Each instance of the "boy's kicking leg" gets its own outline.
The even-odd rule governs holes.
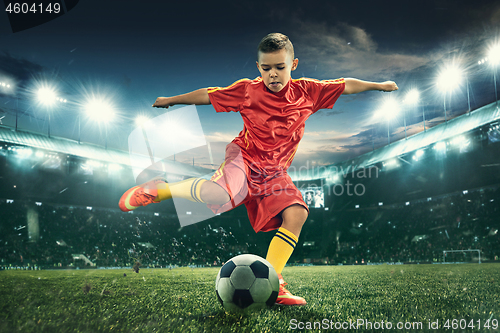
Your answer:
[[[303,225],[307,219],[308,213],[306,209],[300,205],[296,204],[286,208],[281,214],[283,221],[281,226],[271,241],[266,258],[275,269],[278,274],[280,281],[280,288],[278,297],[276,301],[277,304],[286,305],[305,305],[306,301],[301,297],[292,295],[289,291],[284,288],[286,284],[283,279],[281,273],[286,263],[289,259],[296,245]]]
[[[232,191],[232,195],[245,198],[248,193],[246,171],[240,147],[232,143],[226,147],[226,153],[225,160],[214,174],[210,180],[199,178],[191,178],[183,181],[172,183],[167,183],[163,178],[156,178],[138,186],[133,187],[123,194],[119,202],[120,209],[125,212],[133,210],[139,207],[173,198],[183,198],[193,202],[210,204],[211,205],[223,205],[227,203],[231,200],[231,207],[227,207],[227,210],[233,208],[240,203],[228,194]]]
[[[224,204],[230,200],[228,193],[218,184],[211,181],[200,178],[192,178],[182,181],[168,184],[163,178],[157,178],[137,186],[133,187],[123,194],[119,202],[120,209],[125,212],[133,210],[139,207],[173,198],[183,198],[195,202],[211,204]]]

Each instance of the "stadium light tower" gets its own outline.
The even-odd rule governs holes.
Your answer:
[[[105,129],[105,149],[107,149],[107,128],[108,124],[114,117],[115,113],[111,104],[107,101],[103,99],[92,98],[87,101],[86,107],[85,105],[85,110],[88,116],[95,121],[104,123]]]
[[[415,106],[417,105],[419,101],[420,95],[419,91],[416,89],[411,89],[411,90],[406,93],[408,94],[406,94],[403,102],[408,105],[411,106]],[[406,110],[405,112],[404,118],[405,134],[405,140],[407,136],[406,125]],[[424,120],[424,132],[425,130],[425,114],[423,118]]]
[[[493,68],[494,78],[495,100],[497,109],[499,108],[497,90],[497,78],[496,74],[498,66],[500,63],[500,42],[497,42],[497,43],[489,48],[488,55],[488,60]]]
[[[437,84],[438,88],[443,92],[444,96],[444,105],[445,121],[447,121],[446,98],[446,94],[451,92],[459,86],[462,80],[463,75],[462,71],[458,66],[454,64],[450,64],[443,69],[440,73],[438,77]]]
[[[39,88],[37,92],[37,96],[39,103],[40,103],[46,107],[48,114],[48,137],[50,138],[51,113],[49,109],[56,101],[57,100],[57,96],[54,88],[44,86],[40,88]]]
[[[382,105],[381,109],[377,112],[377,116],[380,117],[385,118],[387,122],[388,134],[388,144],[390,144],[390,121],[398,114],[399,110],[399,106],[397,102],[392,98],[389,98],[385,100],[385,101]]]

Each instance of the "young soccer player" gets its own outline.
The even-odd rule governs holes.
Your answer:
[[[284,305],[305,305],[306,301],[302,297],[294,296],[287,290],[281,273],[296,245],[301,231],[309,212],[300,192],[293,183],[287,172],[303,134],[307,118],[320,109],[332,107],[340,95],[358,93],[369,90],[392,91],[399,89],[393,81],[379,83],[363,81],[355,79],[319,80],[303,78],[291,80],[291,72],[297,68],[298,59],[294,58],[293,45],[286,35],[273,33],[263,38],[258,46],[257,67],[261,75],[255,79],[242,79],[227,87],[204,88],[182,95],[158,98],[153,106],[166,108],[178,104],[212,105],[217,112],[240,112],[244,122],[244,128],[234,140],[227,146],[225,160],[210,180],[194,178],[170,184],[159,177],[129,190],[120,198],[119,206],[124,211],[173,198],[184,198],[192,201],[205,203],[216,213],[223,212],[242,204],[246,206],[250,222],[256,232],[278,229],[269,246],[266,259],[273,265],[280,278],[280,289],[277,303]]]

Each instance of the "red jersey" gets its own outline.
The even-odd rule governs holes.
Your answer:
[[[243,156],[252,170],[260,173],[269,174],[286,170],[291,164],[299,143],[304,134],[305,122],[310,115],[323,108],[332,108],[339,96],[343,93],[345,86],[345,79],[329,80],[320,80],[304,78],[290,80],[280,92],[274,93],[267,88],[260,77],[253,80],[242,79],[227,87],[212,87],[207,89],[211,103],[217,112],[240,112],[244,123],[244,128],[233,141],[241,148]]]

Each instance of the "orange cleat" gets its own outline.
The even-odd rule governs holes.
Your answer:
[[[119,207],[122,211],[127,212],[134,210],[139,207],[148,205],[152,203],[156,203],[161,202],[154,199],[158,196],[157,184],[156,184],[160,182],[165,182],[164,178],[155,178],[143,184],[131,188],[123,194],[119,201]]]
[[[276,304],[280,305],[295,306],[306,305],[307,303],[304,298],[297,296],[292,295],[285,287],[287,284],[283,279],[282,275],[278,274],[280,284],[279,293],[276,302]]]

